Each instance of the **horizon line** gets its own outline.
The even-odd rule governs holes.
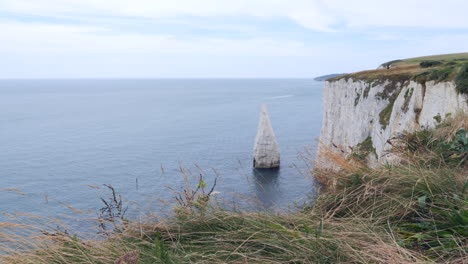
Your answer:
[[[199,80],[208,79],[221,79],[219,80],[226,79],[313,79],[317,77],[24,77],[8,77],[6,78],[0,77],[0,81],[3,80],[192,80],[201,79]]]

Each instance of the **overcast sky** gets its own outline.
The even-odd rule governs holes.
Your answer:
[[[468,51],[468,1],[463,0],[243,0],[0,0],[0,78],[107,78],[242,77],[313,77],[324,74],[340,72],[350,72],[377,67],[380,63],[395,59],[434,54],[462,52]]]

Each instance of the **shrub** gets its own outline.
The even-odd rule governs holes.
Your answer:
[[[413,155],[424,158],[420,160],[424,166],[439,166],[442,161],[442,163],[451,167],[464,167],[468,162],[468,133],[466,132],[467,122],[468,118],[464,114],[458,115],[454,118],[447,118],[442,121],[442,117],[439,114],[433,118],[440,123],[435,130],[433,129],[427,129],[418,131],[410,134],[406,134],[400,137],[401,143],[403,143],[404,149]],[[400,148],[399,152],[404,152]]]
[[[425,68],[431,67],[435,66],[440,65],[443,63],[440,61],[423,61],[420,63],[420,67]]]
[[[457,91],[460,93],[464,94],[468,94],[468,63],[464,63],[461,67],[459,72],[455,79],[456,87]]]
[[[456,67],[454,66],[449,66],[439,69],[433,69],[426,71],[425,71],[414,76],[413,79],[414,80],[420,83],[424,83],[428,81],[433,81],[440,82],[448,80],[452,78],[454,74]]]
[[[380,67],[388,69],[393,65],[391,64],[394,64],[398,62],[400,62],[403,60],[393,60],[388,62],[387,62],[380,65]]]
[[[376,151],[373,145],[372,138],[373,137],[369,136],[365,139],[361,143],[357,144],[352,153],[351,156],[362,162],[365,162],[369,154],[373,153],[376,157],[377,156]]]

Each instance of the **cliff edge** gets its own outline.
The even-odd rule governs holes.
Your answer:
[[[353,154],[370,166],[374,167],[386,162],[393,162],[398,157],[394,157],[388,152],[392,146],[391,140],[404,132],[411,132],[427,128],[432,128],[438,125],[446,118],[461,112],[468,113],[468,53],[446,55],[398,60],[382,64],[378,69],[350,74],[327,80],[324,89],[324,108],[319,151],[316,166],[330,168],[334,167],[326,161],[323,154],[325,150],[338,151],[347,155]]]

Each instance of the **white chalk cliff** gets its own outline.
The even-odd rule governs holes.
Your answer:
[[[255,140],[254,149],[253,164],[254,168],[275,168],[279,167],[280,163],[280,157],[279,150],[275,135],[268,116],[267,111],[266,105],[262,105],[258,130]]]
[[[374,166],[392,160],[388,152],[391,147],[388,140],[405,131],[410,132],[424,128],[432,128],[447,116],[454,115],[460,111],[468,112],[468,95],[458,93],[454,82],[439,82],[429,81],[422,84],[412,81],[398,82],[387,80],[370,81],[349,79],[342,78],[334,81],[327,81],[324,88],[324,96],[323,100],[324,108],[320,141],[323,146],[349,154],[359,144],[365,141],[372,143],[372,150],[366,158],[369,165]],[[318,160],[321,165],[327,164],[319,150]]]

